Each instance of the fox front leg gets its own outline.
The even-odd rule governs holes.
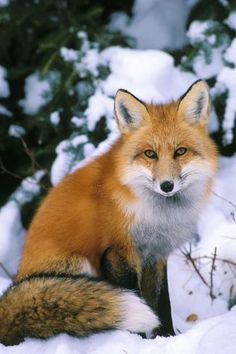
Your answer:
[[[141,270],[140,261],[136,254],[132,254],[122,247],[113,246],[108,248],[104,253],[101,260],[101,271],[104,278],[113,285],[128,289],[135,290],[139,293],[140,285],[139,287]]]
[[[167,277],[167,265],[166,260],[161,260],[153,264],[145,266],[142,272],[141,289],[141,295],[143,296],[147,303],[159,317],[161,324],[156,333],[163,336],[174,335],[173,325],[172,323],[170,302],[169,295]]]
[[[116,286],[132,290],[134,290],[139,297],[144,298],[145,302],[153,313],[157,314],[156,310],[158,306],[158,302],[152,301],[156,298],[154,293],[152,297],[152,286],[148,286],[148,289],[142,293],[141,286],[141,265],[139,257],[136,257],[136,255],[124,252],[124,250],[120,248],[113,247],[106,250],[106,251],[103,255],[101,262],[101,271],[103,276],[107,281]],[[145,338],[147,337],[149,338],[155,334],[159,334],[158,329],[160,325],[159,319],[157,325],[157,326],[150,331],[138,333]],[[145,281],[148,281],[149,277],[145,275],[142,280],[142,285],[146,286]]]

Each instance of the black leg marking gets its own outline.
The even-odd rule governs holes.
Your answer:
[[[175,333],[173,327],[172,319],[171,314],[171,308],[169,294],[167,276],[167,266],[165,266],[164,269],[164,273],[160,291],[160,294],[158,302],[158,309],[159,318],[162,324],[158,332],[159,335],[164,336],[175,335]]]
[[[123,253],[112,248],[108,248],[104,253],[101,260],[101,269],[103,277],[109,281],[112,284],[116,286],[123,287],[127,289],[138,290],[138,276],[136,272],[121,253]]]
[[[163,336],[174,335],[173,325],[172,324],[171,311],[168,288],[167,275],[166,261],[161,260],[155,264],[146,266],[143,270],[142,275],[141,287],[142,291],[142,295],[148,304],[158,316],[162,325],[154,333]]]

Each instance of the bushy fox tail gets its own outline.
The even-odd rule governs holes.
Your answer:
[[[150,332],[159,325],[158,319],[144,301],[131,291],[116,288],[104,281],[84,276],[74,276],[46,274],[39,274],[27,278],[14,285],[8,289],[0,300],[0,342],[6,345],[11,345],[20,343],[26,336],[42,338],[47,338],[51,336],[62,332],[78,336],[85,336],[89,334],[110,329],[126,329],[132,332]]]

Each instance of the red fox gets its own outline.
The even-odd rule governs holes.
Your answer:
[[[209,196],[213,178],[217,170],[217,148],[206,132],[209,113],[209,95],[206,83],[200,80],[193,84],[179,100],[159,105],[144,103],[129,92],[121,89],[116,94],[114,107],[115,115],[121,135],[108,151],[66,177],[59,185],[52,189],[38,210],[29,229],[15,283],[5,292],[0,300],[0,342],[9,345],[19,343],[27,336],[45,338],[63,332],[78,336],[84,336],[89,334],[110,329],[124,329],[134,332],[151,333],[155,328],[160,326],[158,300],[162,284],[166,258],[170,252],[192,238],[194,234],[199,212]]]

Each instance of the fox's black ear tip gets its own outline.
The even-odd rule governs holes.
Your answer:
[[[144,122],[146,118],[147,114],[147,110],[145,104],[132,94],[128,91],[124,89],[119,89],[116,94],[114,102],[114,109],[115,115],[119,128],[122,133],[126,134],[136,129],[141,126]]]
[[[209,89],[207,83],[203,80],[199,79],[194,82],[183,95],[179,98],[178,112],[179,116],[183,117],[191,124],[200,123],[205,126],[209,117],[210,104],[210,100]]]
[[[117,90],[115,95],[115,99],[122,96],[123,95],[128,95],[133,96],[128,90],[121,88]]]
[[[191,88],[196,85],[200,87],[200,86],[207,89],[208,91],[209,89],[209,87],[206,81],[202,79],[199,79],[195,81],[190,87]]]
[[[131,93],[127,90],[122,88],[120,88],[117,90],[117,92],[121,92],[130,94]]]

